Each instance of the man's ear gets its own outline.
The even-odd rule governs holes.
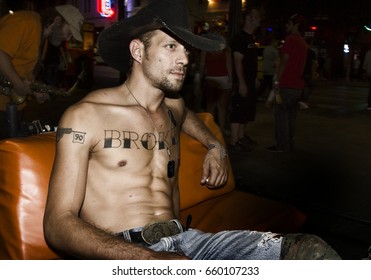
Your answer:
[[[138,39],[134,39],[130,42],[129,47],[129,48],[132,58],[139,63],[143,62],[142,61],[142,54],[144,47],[143,43]]]

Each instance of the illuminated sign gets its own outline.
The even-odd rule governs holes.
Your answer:
[[[97,2],[98,8],[97,6],[97,11],[99,12],[102,17],[112,17],[114,14],[114,10],[113,12],[112,7],[111,0],[98,0]]]
[[[349,53],[350,51],[350,49],[349,44],[345,43],[344,46],[344,50],[343,48],[344,53]]]

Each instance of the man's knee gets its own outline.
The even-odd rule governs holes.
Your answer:
[[[295,260],[293,259],[302,260],[340,260],[341,258],[334,249],[323,240],[316,235],[308,234],[288,234],[283,236],[281,251],[281,259],[288,259]]]

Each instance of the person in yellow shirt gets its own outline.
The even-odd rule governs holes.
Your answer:
[[[82,36],[80,32],[84,18],[77,8],[71,5],[62,5],[51,8],[46,13],[38,13],[31,11],[18,11],[10,13],[0,18],[0,77],[2,81],[9,81],[13,88],[13,92],[17,95],[21,97],[33,96],[39,103],[43,103],[47,97],[44,94],[31,91],[30,83],[34,80],[37,66],[40,60],[41,48],[46,40],[56,46],[60,45],[65,41],[69,41],[72,37],[78,41],[82,41]],[[7,110],[11,106],[15,106],[4,92],[2,92],[0,86],[0,139],[16,136],[11,133],[9,128],[10,124],[7,115]],[[17,116],[19,122],[22,118],[23,112],[27,104],[23,103],[17,106]]]

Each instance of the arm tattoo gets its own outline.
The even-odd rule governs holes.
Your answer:
[[[71,128],[57,128],[56,139],[57,142],[61,141],[60,140],[64,135],[65,134],[71,134],[72,130]]]
[[[85,140],[85,136],[86,132],[73,131],[72,128],[58,128],[57,131],[56,137],[56,141],[59,142],[62,137],[66,134],[70,134],[73,133],[73,138],[72,142],[74,143],[78,143],[83,144]]]

